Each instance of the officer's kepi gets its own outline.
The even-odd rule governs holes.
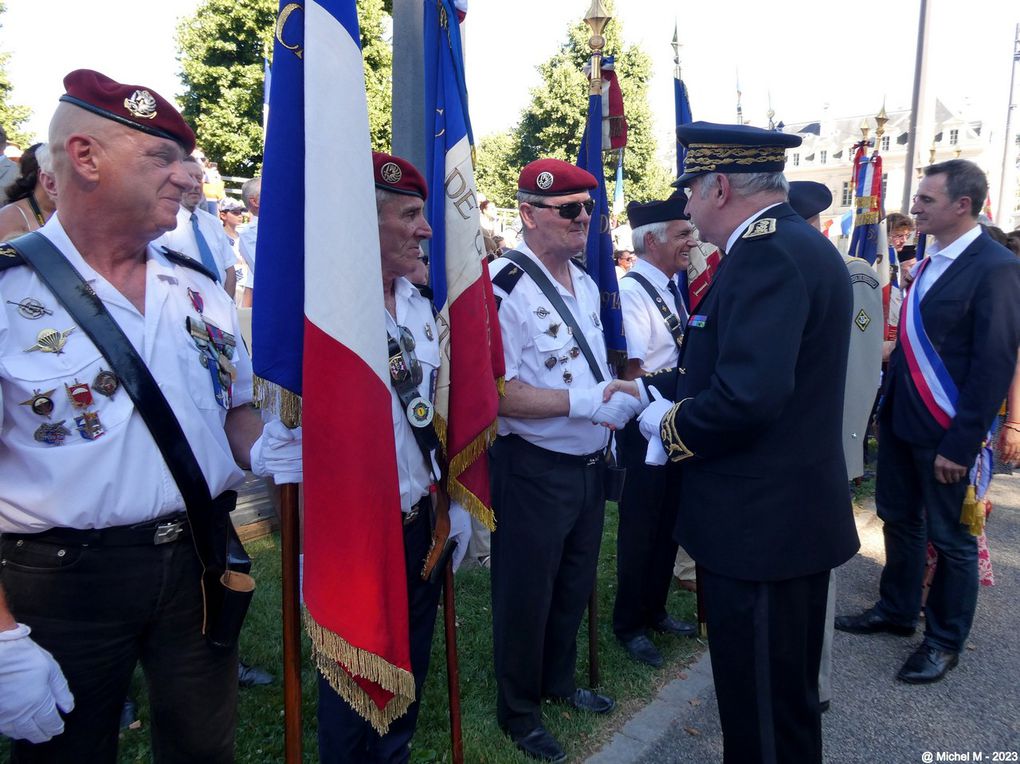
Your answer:
[[[664,201],[630,202],[627,206],[628,221],[632,229],[655,223],[689,219],[686,210],[686,198],[682,193],[678,192]]]
[[[785,168],[785,149],[799,146],[803,140],[798,135],[741,125],[728,125],[700,121],[677,126],[677,139],[687,150],[684,162],[684,172],[672,185],[681,187],[703,174],[713,172],[729,174],[739,173],[780,172]]]

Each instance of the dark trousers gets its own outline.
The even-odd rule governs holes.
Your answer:
[[[667,616],[665,605],[672,579],[674,563],[678,546],[672,535],[678,508],[675,496],[667,490],[669,466],[653,467],[645,464],[647,442],[640,433],[636,420],[632,420],[618,435],[618,454],[627,474],[619,507],[619,523],[617,539],[617,589],[613,614],[613,630],[619,640],[626,641],[644,633]]]
[[[594,584],[604,516],[603,482],[605,461],[593,458],[590,464],[538,448],[514,436],[499,439],[489,451],[496,529],[492,536],[491,578],[492,584],[494,659],[497,684],[497,722],[513,735],[524,734],[541,724],[541,699],[545,697],[566,698],[575,692],[576,639],[580,623]]]
[[[431,528],[425,512],[405,527],[403,534],[409,610],[410,659],[415,683],[415,700],[404,715],[393,721],[385,735],[381,735],[336,692],[320,672],[319,679],[318,728],[320,762],[324,764],[401,763],[409,761],[410,746],[419,713],[421,693],[428,671],[432,639],[441,589],[438,583],[433,584],[422,580],[421,572],[431,541]]]
[[[713,674],[724,740],[724,764],[809,764],[822,761],[821,724],[818,691],[818,674],[823,638],[829,572],[773,582],[742,581],[718,575],[699,565],[698,578],[703,593]]]
[[[154,762],[232,762],[238,689],[236,650],[227,654],[211,651],[201,633],[202,619],[201,568],[189,537],[165,545],[120,547],[80,546],[9,539],[2,541],[2,583],[15,618],[31,627],[33,639],[57,658],[74,696],[75,709],[65,717],[65,732],[40,746],[21,741],[13,743],[12,762],[116,762],[120,715],[136,663],[140,661],[147,680],[151,713],[152,754]]]
[[[905,626],[913,626],[918,618],[921,602],[927,543],[931,541],[938,553],[938,562],[925,607],[926,620],[925,641],[940,649],[960,653],[968,636],[976,609],[978,586],[978,555],[976,539],[959,520],[968,480],[949,485],[940,484],[934,477],[935,449],[914,446],[897,437],[889,423],[883,420],[880,433],[876,493],[877,514],[884,522],[886,563],[881,576],[879,610],[889,620]]]

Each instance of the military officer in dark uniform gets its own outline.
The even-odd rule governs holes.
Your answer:
[[[842,444],[842,411],[852,297],[846,269],[827,241],[786,204],[788,184],[782,173],[786,149],[800,144],[800,137],[748,127],[699,122],[678,127],[678,139],[689,148],[679,185],[688,189],[687,211],[703,237],[726,252],[714,281],[690,319],[677,369],[649,377],[638,388],[671,400],[656,400],[640,415],[641,432],[652,435],[649,458],[656,446],[681,467],[676,538],[699,564],[726,762],[821,762],[822,746],[817,682],[830,570],[849,559],[859,547],[848,494]]]

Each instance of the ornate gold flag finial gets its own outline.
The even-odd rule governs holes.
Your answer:
[[[593,0],[584,20],[592,31],[592,36],[589,40],[589,45],[592,51],[590,81],[590,95],[601,94],[602,83],[601,66],[602,52],[606,43],[603,33],[611,17],[608,3],[604,0]]]
[[[876,129],[876,145],[880,143],[882,137],[885,131],[885,125],[889,120],[886,111],[884,101],[882,107],[882,108],[875,118],[877,126]]]
[[[859,128],[861,132],[863,139],[866,145],[868,141],[868,134],[870,130],[870,126],[866,117],[863,118]]]

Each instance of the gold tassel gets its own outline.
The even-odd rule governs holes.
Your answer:
[[[415,698],[414,676],[411,672],[394,666],[379,656],[351,645],[335,633],[318,624],[306,609],[303,613],[304,626],[312,644],[312,655],[317,667],[338,694],[381,735],[386,733],[390,724],[405,713]],[[353,679],[351,674],[374,682],[393,694],[391,699],[381,710]],[[343,669],[338,663],[347,668],[351,673]]]
[[[459,503],[474,517],[491,531],[495,529],[495,519],[491,508],[487,506],[465,486],[457,478],[479,458],[483,458],[485,453],[495,440],[498,425],[494,421],[451,460],[448,459],[448,473],[447,485],[451,499]],[[433,422],[444,453],[448,455],[448,423],[441,415],[435,414]]]
[[[983,533],[985,517],[984,512],[984,503],[977,500],[975,485],[968,485],[966,491],[960,519],[961,524],[967,525],[970,533],[975,536],[979,536]]]
[[[302,402],[301,397],[277,384],[256,376],[253,382],[253,403],[258,408],[266,410],[278,416],[287,427],[292,429],[301,425]]]
[[[505,397],[505,377],[501,376],[496,381],[497,389],[499,397],[501,398]]]

